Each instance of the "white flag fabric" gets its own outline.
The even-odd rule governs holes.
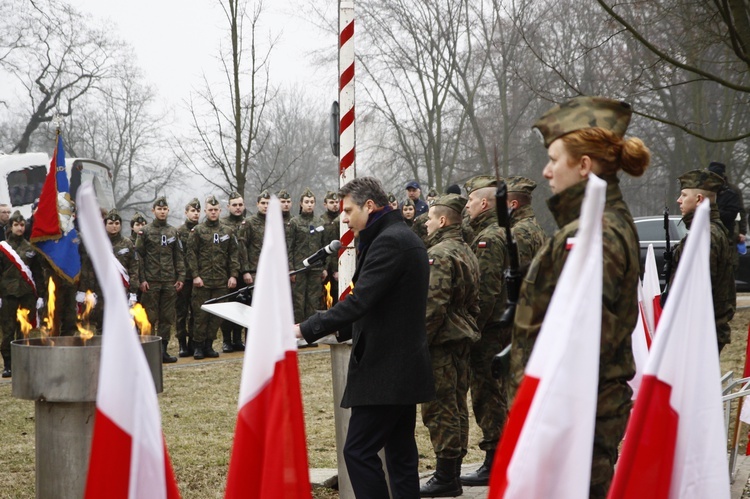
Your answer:
[[[643,374],[648,357],[650,343],[647,341],[650,337],[646,329],[645,314],[646,316],[643,293],[643,289],[639,280],[638,287],[638,299],[639,303],[638,310],[638,319],[631,337],[632,350],[635,364],[635,375],[628,383],[633,392],[632,400],[636,400],[640,386]]]
[[[89,182],[80,187],[77,198],[77,211],[81,233],[101,286],[105,301],[101,355],[92,446],[86,486],[85,498],[146,498],[161,499],[180,497],[176,484],[162,434],[160,410],[153,378],[137,333],[132,323],[120,274],[116,267],[111,244],[105,231],[93,187]]]
[[[684,499],[729,498],[730,494],[726,442],[721,395],[721,377],[714,318],[709,264],[710,250],[709,201],[699,204],[655,335],[638,397],[628,424],[623,450],[617,466],[608,498],[644,497]]]
[[[597,400],[601,323],[602,274],[603,268],[602,218],[607,183],[592,174],[589,179],[581,211],[580,226],[546,314],[515,399],[495,457],[490,483],[489,497],[520,498],[528,499],[553,497],[567,499],[588,498]]]
[[[646,319],[646,331],[652,339],[661,314],[661,291],[659,279],[659,272],[656,263],[653,245],[649,244],[646,257],[643,278],[643,302]]]
[[[225,494],[225,498],[311,498],[302,403],[297,358],[297,344],[293,329],[294,323],[286,244],[280,202],[276,196],[272,196],[268,206],[262,250],[260,254],[246,341],[239,398],[239,408]]]

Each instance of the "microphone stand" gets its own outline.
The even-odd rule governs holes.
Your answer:
[[[214,303],[225,299],[234,297],[242,293],[250,290],[254,288],[255,284],[252,284],[222,296],[210,299],[205,301],[203,305]],[[289,272],[290,277],[303,272],[309,271],[312,267],[303,267]]]

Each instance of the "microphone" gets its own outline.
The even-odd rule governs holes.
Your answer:
[[[341,242],[338,240],[333,240],[330,244],[320,249],[315,253],[304,260],[302,263],[305,268],[309,267],[313,264],[318,262],[324,259],[328,255],[332,254],[338,251],[341,246]]]

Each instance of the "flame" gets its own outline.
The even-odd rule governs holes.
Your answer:
[[[324,296],[325,300],[326,309],[330,309],[333,303],[333,299],[331,293],[331,282],[329,281],[324,285],[325,293],[326,291],[325,298]]]
[[[43,330],[54,333],[54,326],[55,304],[56,300],[55,295],[55,290],[56,288],[53,279],[50,277],[48,281],[48,291],[47,312],[47,316],[43,320],[44,323]]]
[[[31,331],[33,327],[28,319],[30,311],[19,306],[17,310],[16,317],[17,320],[20,325],[24,338],[28,338]]]
[[[151,325],[149,321],[145,310],[140,303],[136,303],[130,310],[130,313],[133,318],[135,325],[139,330],[141,335],[150,335],[151,331]]]
[[[85,342],[95,335],[95,331],[90,328],[90,316],[94,306],[94,293],[88,289],[85,294],[85,298],[83,304],[83,311],[78,316],[79,321],[76,325],[80,336],[83,340]]]

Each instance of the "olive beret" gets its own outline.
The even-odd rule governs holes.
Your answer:
[[[515,176],[506,178],[507,192],[519,192],[530,196],[532,195],[532,191],[536,188],[537,184],[532,180],[522,176]]]
[[[549,147],[551,143],[558,138],[575,131],[588,128],[600,128],[608,130],[622,138],[627,130],[632,114],[632,109],[629,103],[606,98],[581,96],[554,107],[546,112],[532,127],[538,129],[544,140],[545,147]]]
[[[493,176],[487,175],[480,175],[474,177],[470,179],[465,183],[464,187],[468,195],[469,194],[478,189],[489,187],[497,187],[497,178]]]

